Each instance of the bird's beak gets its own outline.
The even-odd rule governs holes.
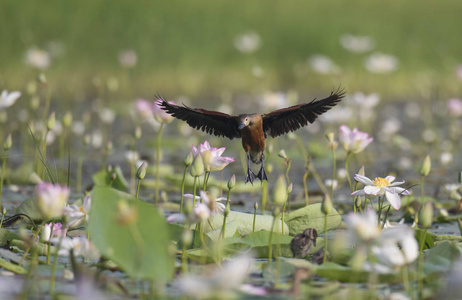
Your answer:
[[[245,126],[245,123],[243,122],[242,121],[238,128],[238,130],[242,130]]]

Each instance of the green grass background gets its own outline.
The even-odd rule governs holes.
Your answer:
[[[349,90],[388,93],[402,97],[417,94],[422,87],[434,86],[450,93],[458,92],[460,84],[455,75],[455,67],[462,62],[462,2],[458,0],[419,0],[283,1],[266,0],[248,1],[129,1],[125,0],[43,1],[27,1],[5,0],[0,2],[0,88],[23,89],[27,81],[34,79],[38,72],[24,63],[25,52],[32,47],[46,48],[49,42],[57,41],[64,46],[63,54],[52,61],[52,66],[44,72],[58,95],[88,94],[93,91],[92,80],[97,77],[104,82],[109,78],[117,78],[120,83],[119,97],[151,97],[157,92],[173,97],[184,94],[191,96],[217,96],[223,92],[242,93],[294,89],[304,93],[311,91],[324,91],[340,84]],[[375,41],[375,50],[394,55],[401,61],[398,71],[387,75],[369,74],[363,64],[367,54],[352,54],[341,47],[339,37],[346,33],[371,36]],[[307,65],[307,59],[314,54],[323,54],[332,58],[343,70],[339,75],[322,75],[314,73]],[[242,54],[233,47],[233,40],[236,36],[252,29],[260,35],[262,42],[260,50],[251,54]],[[125,49],[134,49],[138,55],[138,65],[132,70],[126,71],[118,64],[118,52]],[[252,67],[257,65],[265,71],[265,77],[257,78],[251,74]]]

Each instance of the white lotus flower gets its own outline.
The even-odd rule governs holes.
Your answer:
[[[357,36],[350,34],[345,34],[340,37],[340,43],[346,50],[357,53],[361,53],[369,51],[373,49],[374,48],[374,44],[373,39],[367,36]]]
[[[397,226],[383,231],[377,241],[371,248],[374,255],[385,265],[394,268],[406,265],[414,261],[419,256],[419,248],[414,231],[410,228],[403,226]]]
[[[324,55],[314,55],[309,58],[309,64],[314,71],[321,74],[334,74],[339,73],[340,69],[330,58]]]
[[[377,177],[373,180],[369,179],[368,177],[357,174],[355,176],[355,180],[366,185],[363,189],[355,191],[350,195],[357,196],[361,196],[365,195],[369,197],[379,197],[385,195],[387,200],[395,209],[399,210],[401,205],[401,195],[410,195],[409,191],[401,187],[396,186],[403,184],[405,181],[391,183],[395,180],[395,176],[388,176],[384,178],[380,177]]]
[[[371,55],[366,59],[365,64],[366,69],[371,73],[384,74],[390,73],[394,71],[398,68],[398,59],[394,56],[381,53],[378,52]]]
[[[50,66],[51,62],[51,58],[50,54],[46,51],[36,48],[32,48],[26,52],[26,63],[31,66],[42,70],[46,69]]]
[[[10,93],[9,94],[7,90],[3,90],[0,96],[0,110],[3,109],[5,109],[13,105],[21,95],[21,92],[17,91],[14,91]]]
[[[119,57],[119,62],[123,68],[131,68],[137,65],[137,55],[135,51],[133,50],[125,50],[120,52],[119,51],[118,59]]]
[[[234,45],[238,51],[242,52],[243,53],[251,53],[256,51],[260,48],[261,40],[261,39],[257,32],[253,31],[250,31],[238,36],[234,39]]]
[[[75,238],[66,237],[62,238],[61,245],[58,255],[63,256],[69,256],[70,250],[73,249],[75,256],[82,256],[88,258],[94,259],[98,259],[100,255],[98,251],[94,246],[88,239],[87,237],[83,236],[73,237]],[[60,238],[52,238],[51,243],[55,245],[59,243]]]
[[[84,198],[82,206],[72,205],[70,205],[64,208],[64,215],[68,218],[66,224],[67,227],[70,228],[75,227],[85,222],[88,222],[90,209],[91,207],[91,199],[90,195],[88,195]]]
[[[181,292],[183,296],[195,299],[207,299],[211,298],[218,299],[228,299],[233,297],[235,291],[240,290],[251,266],[251,259],[247,255],[243,255],[225,262],[221,268],[217,268],[214,272],[206,276],[194,275],[183,275],[178,278],[174,284]]]

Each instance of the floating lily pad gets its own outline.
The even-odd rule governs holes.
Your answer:
[[[285,223],[289,226],[291,235],[295,235],[302,232],[308,228],[313,228],[317,230],[319,234],[324,231],[324,215],[321,211],[321,206],[320,202],[315,204],[309,205],[297,210],[290,213],[285,216]],[[331,230],[337,228],[341,223],[341,217],[333,207],[332,210],[327,217],[327,230]]]
[[[243,213],[241,212],[231,211],[228,216],[226,222],[235,222],[237,225],[237,231],[242,237],[253,232],[253,226],[254,214]],[[270,231],[273,221],[273,217],[269,215],[257,215],[255,223],[255,231]],[[223,223],[223,217],[220,213],[210,218],[210,220],[214,230],[222,227]],[[282,232],[282,220],[279,219],[275,224],[273,230],[275,232]],[[209,224],[205,221],[204,231],[207,232],[212,230]],[[285,223],[284,226],[285,234],[289,234],[289,228]]]
[[[136,200],[130,195],[108,187],[96,186],[92,192],[92,205],[88,227],[89,234],[94,244],[102,254],[116,263],[130,276],[155,280],[165,281],[173,277],[173,257],[169,251],[170,238],[167,223],[153,205]],[[119,201],[125,201],[131,210],[136,212],[137,218],[124,225],[117,221]]]

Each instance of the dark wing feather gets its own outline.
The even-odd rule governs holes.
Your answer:
[[[160,106],[162,109],[176,118],[185,121],[193,128],[201,130],[209,134],[226,137],[230,139],[241,137],[240,132],[237,128],[239,125],[237,117],[228,115],[224,113],[202,109],[186,107],[186,105],[180,106],[169,103],[163,99],[159,98],[161,101]]]
[[[277,110],[262,116],[263,120],[263,130],[273,138],[287,133],[291,131],[295,131],[301,127],[305,126],[309,123],[313,123],[319,115],[323,114],[337,104],[344,97],[345,93],[343,90],[337,89],[339,90],[331,92],[330,97],[317,101],[315,99],[309,103],[297,105]]]

